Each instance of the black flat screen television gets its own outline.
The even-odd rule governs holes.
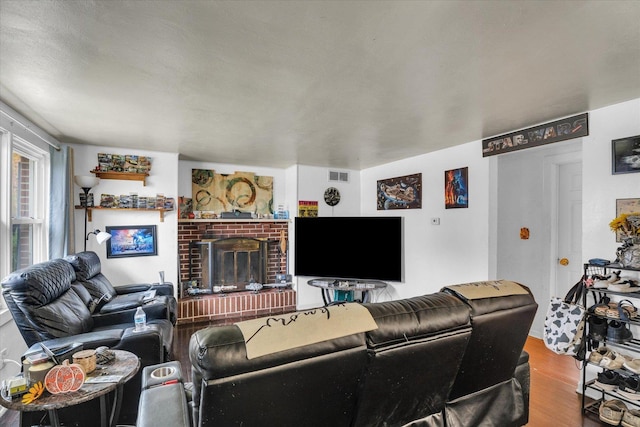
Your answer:
[[[403,234],[402,217],[295,217],[294,243],[295,247],[294,272],[295,276],[305,276],[327,278],[360,280],[402,281],[403,261]]]

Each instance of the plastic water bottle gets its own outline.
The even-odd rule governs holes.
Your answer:
[[[135,330],[137,331],[141,331],[146,329],[146,314],[142,308],[138,307],[136,311],[134,316]]]

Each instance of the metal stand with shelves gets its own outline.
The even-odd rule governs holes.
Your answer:
[[[596,379],[587,381],[586,376],[587,366],[590,365],[605,369],[599,365],[589,362],[589,358],[585,354],[585,358],[582,368],[582,410],[584,414],[593,414],[599,417],[599,408],[601,403],[609,397],[621,400],[628,404],[640,409],[640,400],[632,400],[613,390],[606,390],[599,387],[596,383]],[[618,264],[596,265],[590,264],[584,264],[584,273],[583,280],[587,280],[591,276],[598,274],[605,276],[612,271],[620,270],[640,272],[640,269],[627,268],[623,267]],[[594,295],[594,299],[598,300],[597,294],[609,296],[617,296],[623,299],[636,299],[640,301],[640,292],[621,292],[611,291],[605,288],[587,288],[587,292],[583,293],[583,305],[588,308],[587,302],[589,293]],[[610,345],[628,350],[635,353],[640,353],[640,338],[633,338],[625,343],[607,343]],[[589,318],[593,316],[605,319],[607,323],[611,320],[621,321],[633,325],[640,326],[640,318],[633,318],[626,321],[621,319],[606,316],[596,315],[595,313],[587,312],[587,325]],[[588,403],[586,401],[586,394],[587,390],[593,390],[600,394],[600,398]],[[614,370],[623,376],[629,376],[635,374],[623,368]],[[588,326],[584,326],[583,339],[587,342],[589,333]]]

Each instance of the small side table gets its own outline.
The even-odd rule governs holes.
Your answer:
[[[130,352],[121,350],[113,350],[116,357],[112,363],[105,365],[99,365],[102,369],[97,369],[87,376],[87,378],[98,378],[107,375],[117,379],[112,382],[96,383],[89,383],[85,382],[79,390],[74,392],[53,395],[45,391],[44,395],[29,404],[23,404],[20,398],[9,400],[0,397],[0,405],[10,409],[23,412],[38,411],[48,411],[49,421],[52,427],[60,427],[60,422],[57,410],[90,401],[100,397],[101,427],[114,427],[118,419],[122,401],[124,384],[136,374],[140,368],[140,360],[136,355]],[[110,416],[107,413],[107,394],[113,391],[115,392]]]
[[[327,306],[337,302],[345,302],[356,301],[354,296],[355,292],[361,292],[361,300],[358,301],[364,303],[370,302],[372,292],[381,290],[387,288],[387,283],[381,281],[371,280],[350,280],[326,278],[318,278],[307,281],[308,285],[320,288],[321,290],[324,305]]]

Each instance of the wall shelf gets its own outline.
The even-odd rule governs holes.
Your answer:
[[[154,212],[158,212],[160,216],[160,222],[164,222],[164,213],[174,209],[160,209],[156,208],[152,209],[136,208],[108,208],[96,206],[92,207],[87,207],[87,217],[89,222],[93,221],[92,220],[92,211],[96,210],[115,211],[139,211]],[[86,207],[76,205],[74,208],[84,210]]]
[[[138,181],[142,181],[144,187],[146,185],[146,179],[149,175],[149,173],[118,172],[114,171],[97,171],[93,170],[89,171],[97,176],[96,177],[103,179],[123,180]]]

